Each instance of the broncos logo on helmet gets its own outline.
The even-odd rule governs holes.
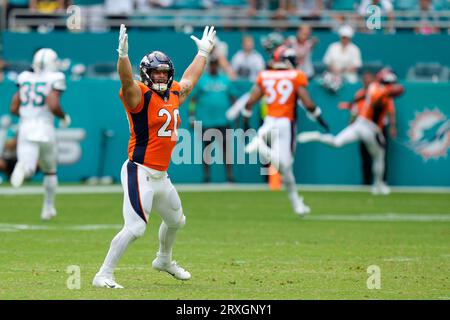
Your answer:
[[[295,50],[284,45],[281,45],[275,50],[272,56],[272,59],[270,63],[270,68],[275,69],[291,69],[296,67],[297,62],[297,58]]]
[[[172,84],[175,70],[173,64],[171,60],[167,55],[162,52],[158,51],[153,51],[142,58],[140,65],[140,73],[141,81],[150,88],[156,91],[160,92],[164,92],[170,88]],[[152,70],[164,71],[168,71],[168,79],[167,83],[163,83],[155,82],[152,78]]]

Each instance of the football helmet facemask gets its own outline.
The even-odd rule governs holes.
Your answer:
[[[154,90],[159,92],[163,92],[167,91],[172,86],[175,69],[171,60],[167,55],[162,52],[158,51],[153,51],[142,58],[140,65],[140,73],[141,81],[150,88]],[[162,83],[155,81],[152,77],[152,70],[167,71],[168,75],[168,79],[166,83]]]

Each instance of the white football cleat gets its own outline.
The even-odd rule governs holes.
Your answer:
[[[106,288],[113,289],[123,289],[124,287],[116,283],[113,276],[104,276],[100,274],[96,274],[93,280],[92,285],[96,287]]]
[[[52,206],[50,207],[44,206],[41,213],[41,219],[46,221],[51,219],[57,215],[56,209]]]
[[[11,185],[16,188],[18,188],[23,184],[25,177],[25,171],[22,165],[19,162],[16,164],[10,179]]]
[[[373,195],[389,195],[391,192],[390,188],[384,183],[379,183],[375,185],[374,185],[371,190]]]
[[[294,209],[295,212],[298,216],[303,217],[309,214],[311,211],[310,207],[309,207],[302,202],[300,204],[296,205],[296,207]]]
[[[152,265],[153,268],[159,271],[163,271],[168,273],[174,277],[179,280],[188,280],[191,278],[191,274],[187,271],[185,270],[181,267],[177,265],[176,261],[173,261],[169,263],[163,261],[157,257],[153,260]]]
[[[260,141],[261,143],[261,138],[257,136],[253,138],[253,139],[250,143],[245,146],[245,152],[248,153],[252,153],[257,151],[259,146]]]
[[[297,141],[300,143],[306,143],[314,141],[319,141],[320,139],[321,133],[318,131],[311,131],[307,132],[303,132],[298,134],[297,137]]]

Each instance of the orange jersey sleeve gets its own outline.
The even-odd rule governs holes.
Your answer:
[[[295,79],[295,84],[297,89],[302,86],[303,87],[307,87],[309,83],[308,84],[308,79],[306,75],[302,72],[298,70],[297,71],[297,77]]]
[[[137,107],[132,109],[126,103],[123,96],[122,88],[120,88],[119,95],[120,99],[121,99],[123,104],[127,111],[128,111],[132,113],[139,113],[142,109],[144,105],[144,94],[150,90],[146,85],[141,82],[137,81],[134,82],[137,83],[141,91],[141,98],[139,103]]]

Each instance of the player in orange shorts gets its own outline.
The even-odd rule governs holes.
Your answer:
[[[205,27],[202,39],[191,36],[198,48],[198,53],[184,73],[179,83],[174,80],[174,67],[169,57],[160,51],[154,51],[144,56],[140,64],[140,81],[133,80],[132,68],[128,55],[128,37],[125,26],[121,24],[118,49],[119,55],[117,67],[122,86],[119,94],[127,114],[130,131],[130,138],[128,146],[128,158],[122,166],[121,179],[124,192],[123,213],[125,223],[123,228],[114,238],[103,264],[93,280],[93,286],[118,289],[123,287],[115,282],[113,272],[120,258],[131,243],[144,234],[150,212],[154,209],[163,218],[159,231],[159,250],[152,264],[153,269],[166,272],[180,280],[188,280],[192,275],[172,260],[172,249],[178,229],[185,225],[185,218],[178,194],[167,175],[167,170],[170,162],[172,151],[176,144],[180,122],[179,106],[185,101],[200,77],[205,67],[207,59],[215,43],[215,27]]]

